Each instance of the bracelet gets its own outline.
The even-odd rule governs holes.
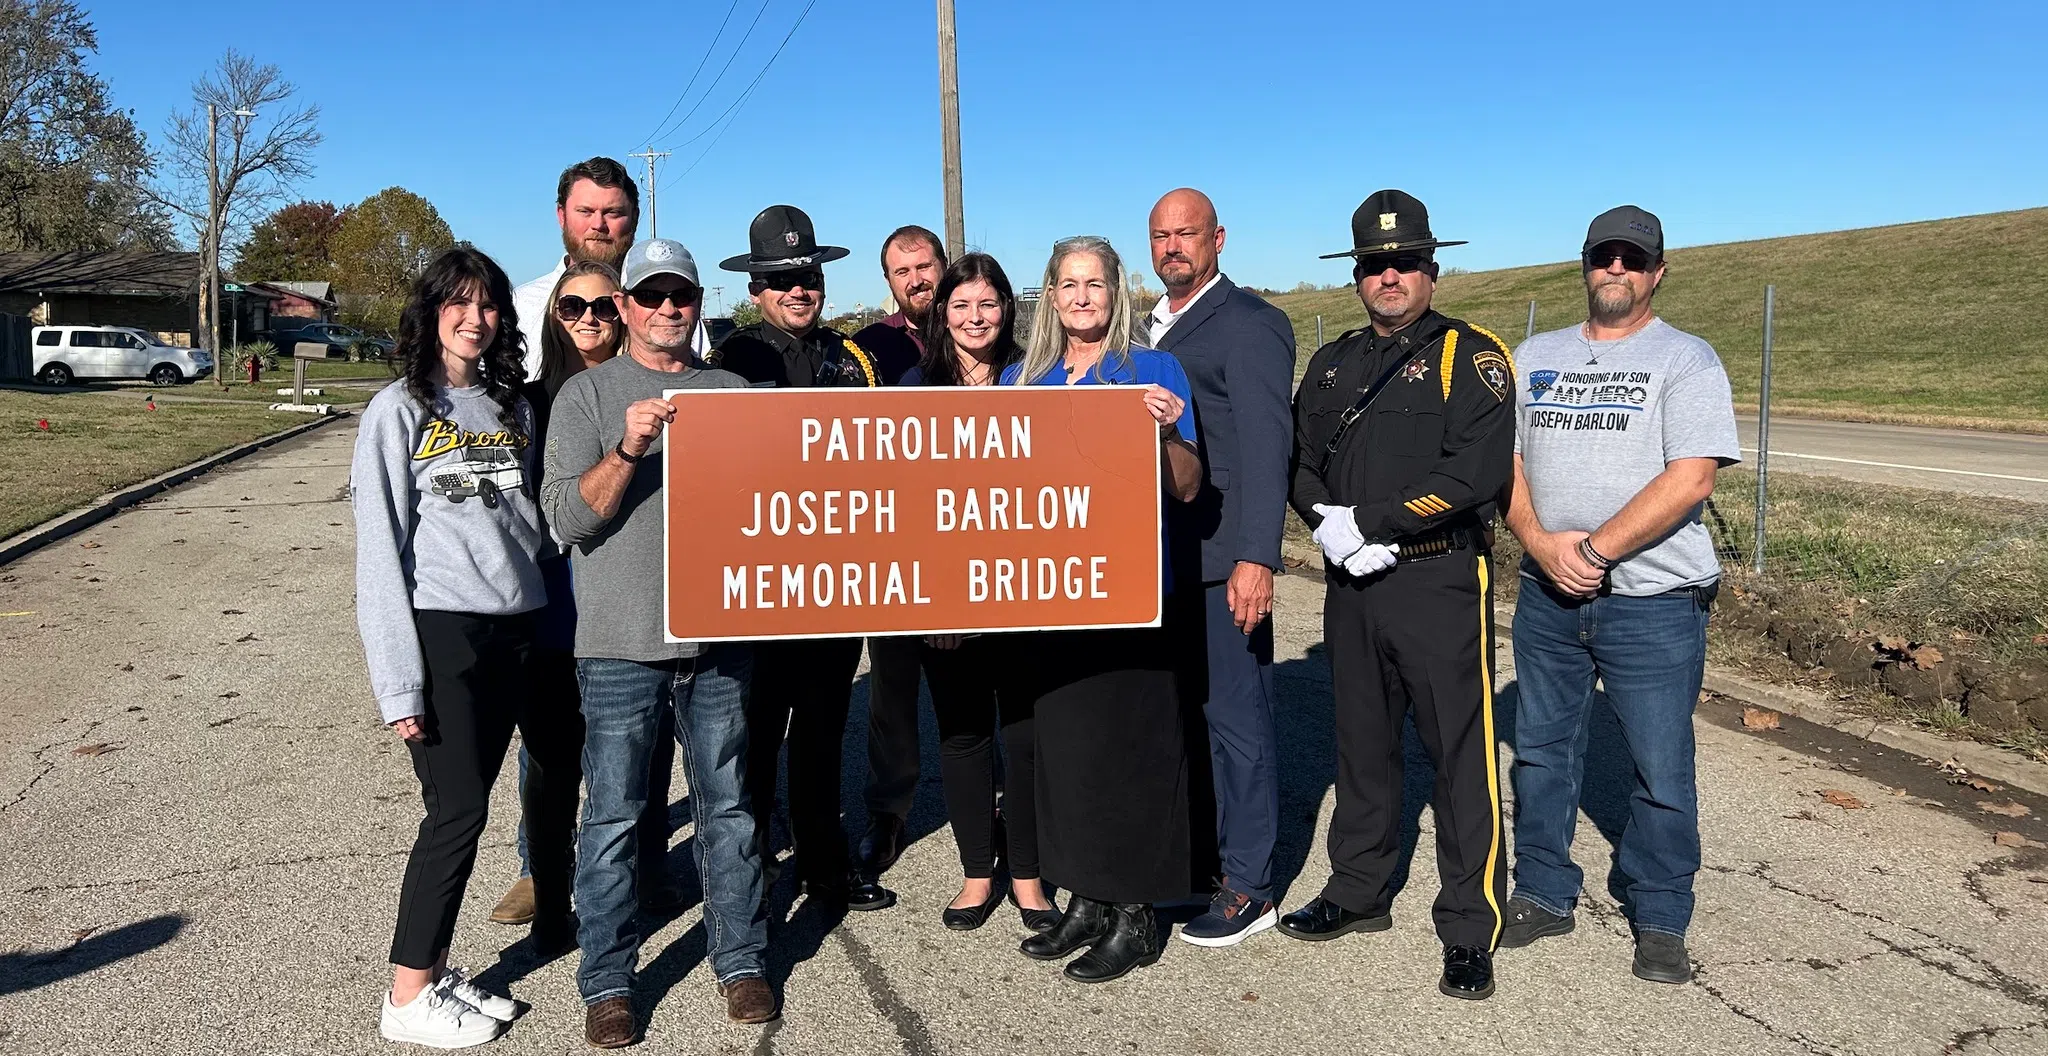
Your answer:
[[[614,452],[619,458],[628,464],[636,464],[640,462],[644,456],[631,455],[624,450],[622,440],[615,447]]]
[[[1611,570],[1615,566],[1615,561],[1600,554],[1592,547],[1589,537],[1580,541],[1578,545],[1579,555],[1590,564],[1603,571]]]

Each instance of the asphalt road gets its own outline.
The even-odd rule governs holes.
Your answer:
[[[1499,995],[1479,1005],[1440,997],[1429,904],[1436,883],[1426,761],[1410,747],[1411,838],[1424,840],[1389,933],[1307,945],[1270,932],[1232,950],[1206,951],[1175,941],[1159,965],[1107,986],[1085,989],[1018,955],[1014,912],[971,934],[947,932],[937,918],[958,882],[929,725],[912,848],[886,879],[903,897],[896,909],[830,922],[777,890],[771,962],[786,1014],[766,1029],[728,1025],[708,974],[698,910],[658,925],[642,963],[649,1051],[764,1054],[1545,1053],[1939,1054],[2048,1052],[2048,851],[1994,845],[1998,829],[2048,843],[2039,799],[2016,797],[2033,816],[2007,819],[1975,808],[2016,798],[1955,786],[1929,765],[1788,718],[1783,733],[1743,732],[1726,703],[1710,703],[1698,723],[1706,854],[1692,939],[1698,981],[1673,988],[1631,978],[1627,927],[1608,888],[1610,848],[1628,793],[1612,719],[1597,724],[1579,843],[1589,891],[1575,934],[1499,955]],[[400,870],[419,812],[417,786],[395,738],[376,724],[351,611],[352,541],[343,494],[353,426],[344,423],[240,462],[0,570],[0,1054],[388,1053],[375,1024]],[[1285,577],[1277,611],[1284,787],[1279,869],[1297,905],[1320,886],[1333,763],[1327,666],[1318,639],[1317,584]],[[487,924],[486,911],[514,874],[512,781],[504,780],[456,940],[456,958],[534,1007],[490,1052],[584,1052],[573,958],[537,964],[516,930]],[[849,796],[861,773],[864,688],[847,747]],[[1513,671],[1502,651],[1501,736],[1513,729]],[[679,809],[673,868],[689,876],[687,811]],[[1855,796],[1860,810],[1824,803],[1823,788]]]
[[[1772,470],[1835,476],[1856,480],[2002,497],[2048,503],[2048,436],[1802,419],[1773,415],[1770,442]],[[1754,415],[1737,416],[1743,456],[1754,464],[1758,423]]]

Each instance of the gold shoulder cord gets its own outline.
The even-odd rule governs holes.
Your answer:
[[[845,347],[852,352],[864,375],[869,387],[880,387],[873,365],[868,354],[849,338],[842,337],[842,342]]]
[[[1506,361],[1511,380],[1515,373],[1515,369],[1510,346],[1496,334],[1489,330],[1469,323],[1467,325],[1476,332],[1493,341]]]
[[[1441,386],[1444,400],[1447,405],[1451,394],[1455,352],[1457,345],[1458,331],[1451,329],[1446,332],[1440,364]]]

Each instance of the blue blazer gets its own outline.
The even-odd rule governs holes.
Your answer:
[[[1191,382],[1197,434],[1204,462],[1204,482],[1196,500],[1176,510],[1176,537],[1200,539],[1200,579],[1207,584],[1226,580],[1240,561],[1279,569],[1293,439],[1291,396],[1296,348],[1290,322],[1283,312],[1222,276],[1169,330],[1157,346],[1178,358]]]

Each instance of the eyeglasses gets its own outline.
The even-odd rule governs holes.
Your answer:
[[[609,297],[587,300],[581,296],[564,294],[555,302],[554,311],[557,319],[565,323],[579,322],[587,310],[600,323],[614,323],[620,318],[616,303]]]
[[[1627,271],[1642,272],[1649,270],[1654,263],[1650,255],[1639,247],[1625,243],[1607,243],[1583,254],[1585,266],[1593,270],[1605,270],[1618,257]]]
[[[1399,256],[1363,258],[1358,261],[1355,270],[1357,277],[1382,273],[1389,269],[1405,274],[1422,271],[1430,262],[1430,258],[1419,254],[1404,254]]]
[[[808,270],[784,271],[764,274],[755,281],[765,289],[786,292],[800,287],[813,291],[822,291],[824,282],[822,271],[813,269]]]
[[[679,309],[691,307],[695,302],[701,292],[694,287],[686,286],[680,289],[670,290],[647,288],[636,288],[628,292],[628,296],[643,309],[654,310],[662,308],[665,303],[671,302]]]

